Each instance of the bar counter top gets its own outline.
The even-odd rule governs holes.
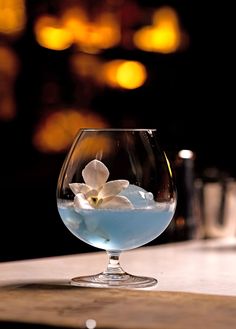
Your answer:
[[[134,328],[139,329],[160,328],[177,329],[205,327],[206,323],[209,328],[232,328],[236,326],[236,238],[226,239],[197,240],[153,246],[148,246],[125,252],[121,256],[121,266],[128,272],[132,274],[155,277],[158,281],[157,286],[140,290],[81,288],[69,286],[69,282],[72,277],[98,273],[105,269],[107,261],[107,254],[102,251],[91,253],[0,263],[0,323],[27,323],[68,328]],[[86,323],[89,319],[97,322]]]

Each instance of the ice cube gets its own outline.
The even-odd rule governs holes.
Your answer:
[[[121,191],[119,195],[127,197],[130,201],[133,204],[134,208],[142,208],[151,207],[155,206],[155,202],[153,198],[153,194],[150,192],[148,192],[142,188],[138,186],[131,184],[127,187],[127,188],[122,191]]]

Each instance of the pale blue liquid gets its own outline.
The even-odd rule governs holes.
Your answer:
[[[161,234],[166,228],[172,219],[174,212],[173,207],[158,207],[147,209],[126,209],[122,210],[118,209],[98,209],[88,210],[82,209],[77,212],[75,211],[71,202],[64,201],[63,203],[58,202],[58,209],[61,217],[64,223],[71,232],[77,237],[87,243],[95,247],[111,251],[118,251],[132,249],[143,245],[151,241]]]

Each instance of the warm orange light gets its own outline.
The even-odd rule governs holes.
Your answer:
[[[174,52],[180,47],[181,41],[181,34],[178,17],[176,12],[172,8],[168,7],[163,7],[155,12],[153,16],[153,25],[144,27],[135,33],[134,38],[134,42],[137,47],[143,50],[147,51],[164,53],[165,54]]]
[[[104,64],[103,69],[103,73],[104,79],[107,84],[112,87],[119,87],[116,76],[117,76],[117,72],[118,68],[125,62],[122,60],[112,60],[114,61],[110,61]]]
[[[120,40],[120,29],[116,15],[109,13],[103,13],[93,18],[93,21],[82,8],[72,8],[66,10],[61,19],[50,16],[43,16],[39,18],[35,26],[35,30],[36,38],[39,44],[44,47],[55,50],[63,50],[69,47],[73,43],[77,44],[82,51],[93,54],[99,52],[103,49],[105,49],[115,46]]]
[[[72,142],[79,128],[94,127],[101,128],[106,127],[106,123],[101,116],[91,113],[82,113],[72,109],[68,110],[63,110],[55,112],[49,115],[43,120],[39,124],[34,135],[33,139],[33,143],[37,149],[43,152],[61,152],[66,151]]]
[[[112,87],[118,87],[126,89],[135,89],[143,85],[147,77],[147,73],[144,65],[139,62],[135,61],[115,60],[108,63],[104,64],[104,78],[106,83]]]
[[[57,19],[51,16],[43,16],[38,19],[38,20],[35,25],[35,30],[36,38],[39,44],[44,47],[49,49],[56,50],[62,50],[66,49],[71,46],[71,45],[73,41],[73,36],[69,30],[65,27],[63,27]]]
[[[2,96],[0,100],[0,120],[7,121],[12,120],[16,115],[16,106],[15,101],[12,94],[9,94]]]
[[[110,13],[103,13],[98,19],[98,24],[100,27],[100,32],[102,37],[101,40],[101,45],[102,49],[106,49],[114,46],[119,43],[121,35],[120,34],[120,27],[115,15],[114,15]]]
[[[140,63],[135,61],[126,61],[120,65],[117,70],[116,78],[119,85],[121,87],[128,89],[135,89],[141,86],[142,86],[146,79],[147,75],[146,70],[143,64]]]
[[[85,11],[81,8],[75,7],[73,7],[66,10],[62,18],[63,25],[70,31],[73,36],[73,40],[74,42],[78,42],[84,38],[85,34],[86,26],[88,22],[87,17]]]
[[[87,21],[87,17],[85,12],[82,8],[76,7],[71,7],[65,11],[62,18],[63,24],[66,27],[74,34],[74,37],[76,37],[76,35],[80,35],[82,34],[84,30],[84,26],[86,25]]]
[[[15,77],[18,71],[19,67],[19,62],[17,57],[13,50],[9,47],[3,46],[0,45],[0,72],[1,76],[5,75],[8,77]]]
[[[82,51],[89,53],[98,53],[102,49],[106,49],[111,47],[115,45],[119,42],[120,38],[120,34],[119,25],[116,18],[113,14],[109,13],[103,13],[91,20],[82,9],[68,9],[63,17],[64,26],[70,30],[73,35],[74,41]]]
[[[157,26],[160,24],[169,24],[178,25],[179,23],[178,15],[175,10],[171,7],[167,6],[165,6],[158,9],[154,11],[152,22],[153,20],[153,25]]]
[[[14,85],[16,77],[18,72],[19,66],[18,58],[17,57],[11,48],[4,46],[0,46],[0,78],[1,76],[0,83],[0,119],[5,121],[10,120],[14,118],[16,114],[16,106],[14,96]]]
[[[184,227],[185,223],[185,221],[184,217],[180,217],[182,216],[178,217],[177,216],[175,223],[177,227],[177,228],[181,228]]]
[[[71,57],[70,62],[72,68],[72,72],[80,76],[80,77],[92,79],[98,83],[103,82],[103,78],[101,73],[101,69],[102,65],[101,60],[96,56],[92,56],[89,54],[84,54],[78,53],[80,54],[75,54]]]
[[[0,33],[13,36],[16,35],[23,30],[24,27],[26,22],[25,5],[24,0],[0,0]]]

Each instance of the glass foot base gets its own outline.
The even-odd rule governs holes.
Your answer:
[[[78,277],[72,279],[71,282],[72,285],[84,287],[109,288],[125,288],[129,289],[136,288],[142,288],[151,287],[156,285],[158,281],[156,279],[148,277],[141,277],[128,274],[129,273],[115,274],[100,273],[95,275]]]

